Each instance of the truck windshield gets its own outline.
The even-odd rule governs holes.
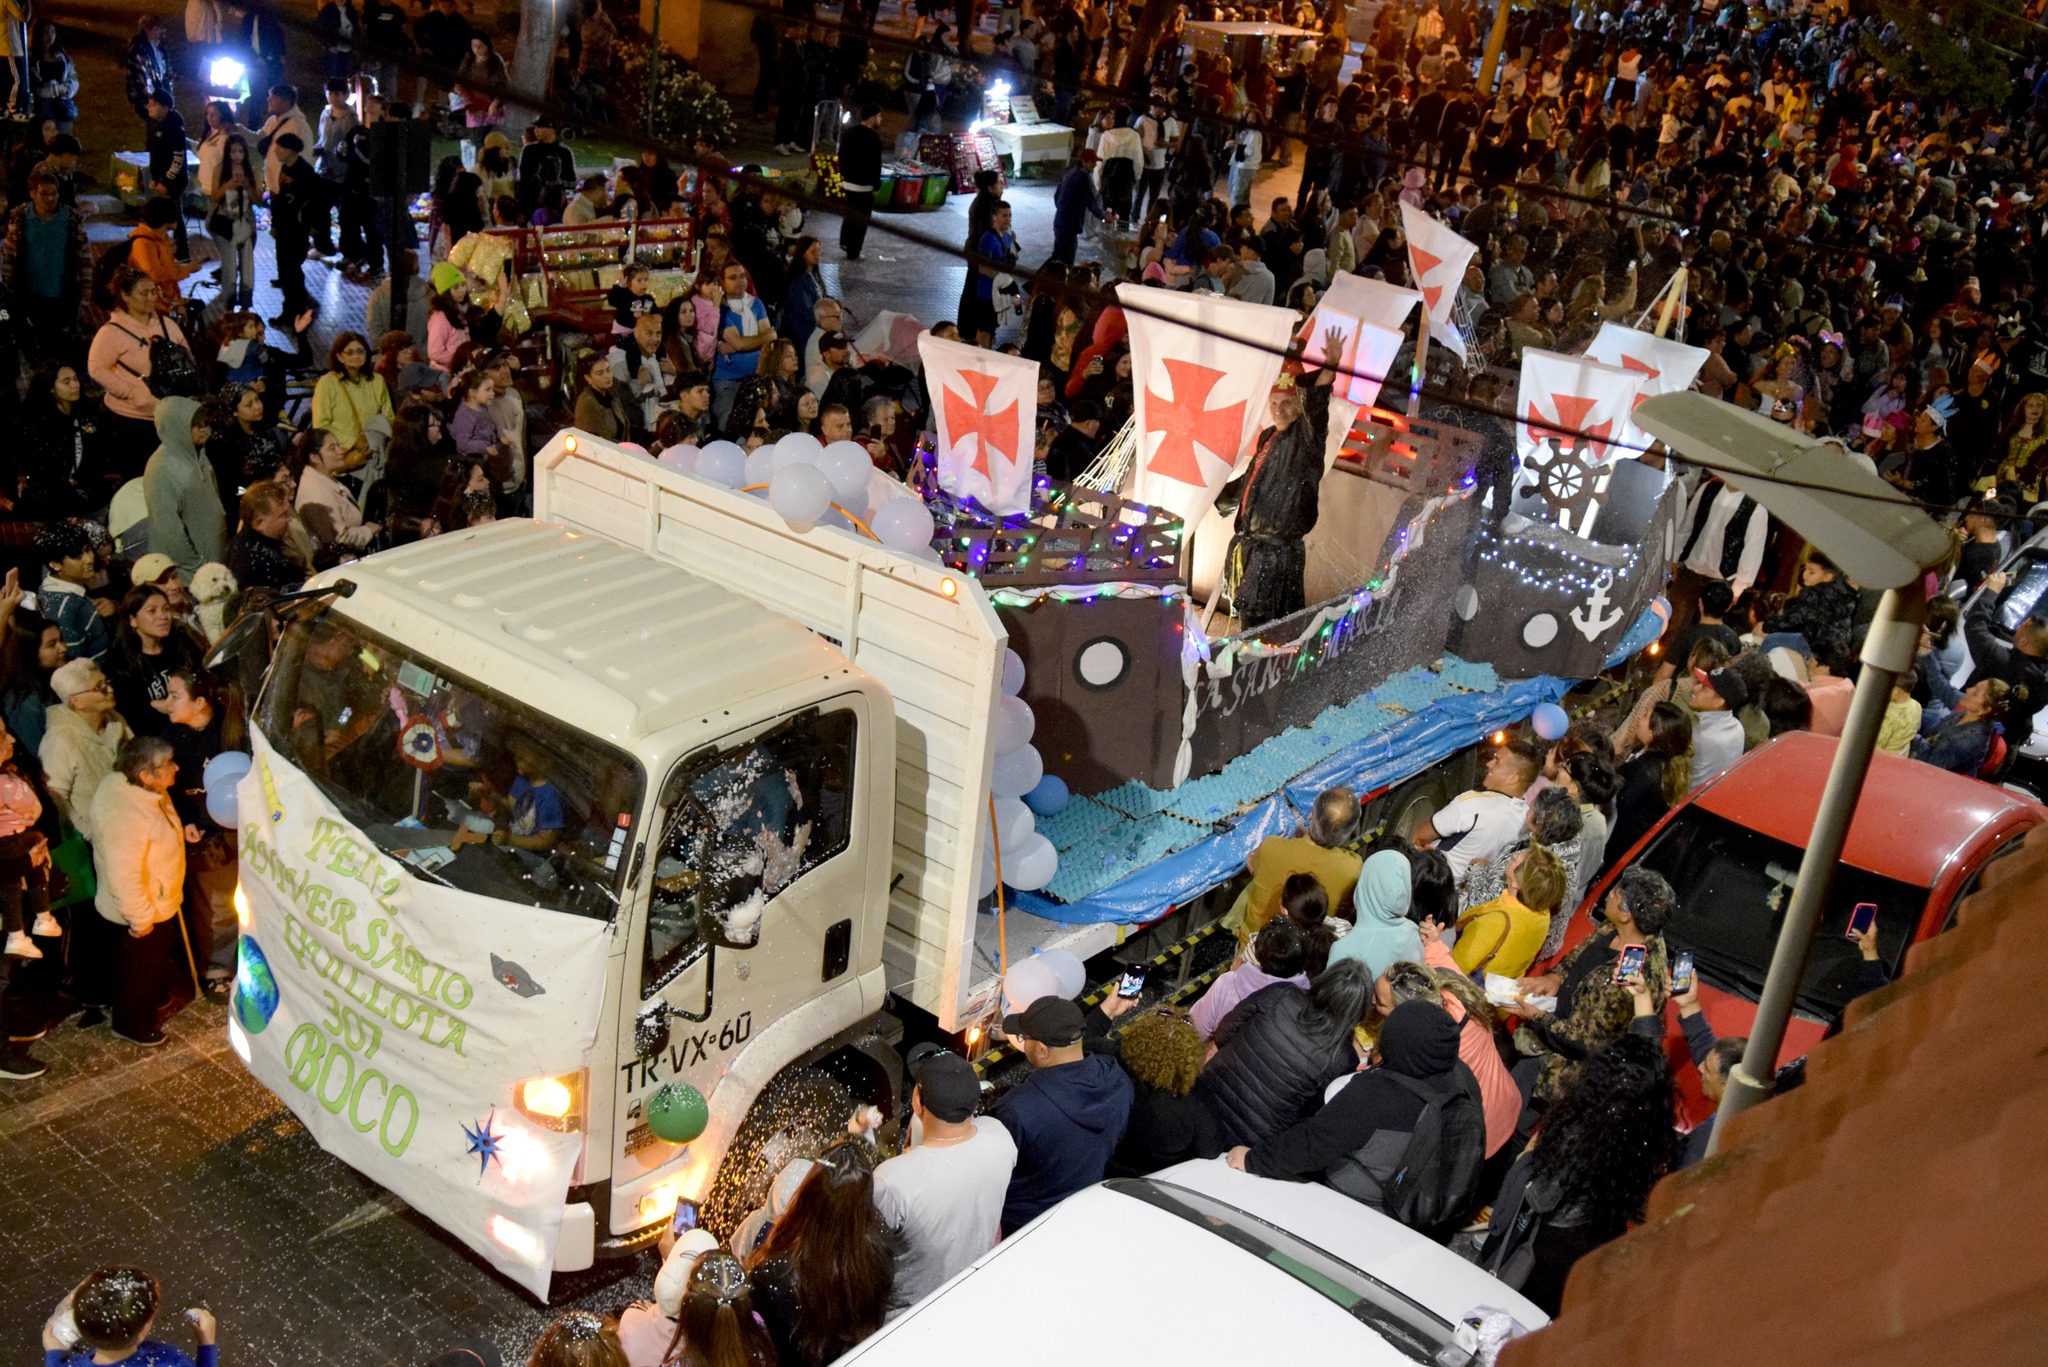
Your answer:
[[[1679,912],[1664,935],[1670,948],[1692,950],[1703,975],[1752,998],[1761,991],[1804,852],[1693,805],[1681,809],[1640,861],[1664,876],[1679,895]],[[1845,934],[1852,913],[1859,903],[1876,903],[1879,956],[1889,974],[1895,974],[1927,900],[1927,890],[1844,864],[1837,868],[1797,1000],[1803,1010],[1833,1020],[1857,993],[1859,949]]]
[[[285,628],[258,710],[258,723],[269,742],[298,766],[354,825],[424,878],[471,893],[609,921],[616,912],[644,778],[632,757],[479,682],[461,676],[329,610]]]

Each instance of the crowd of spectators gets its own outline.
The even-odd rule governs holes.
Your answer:
[[[648,152],[616,173],[583,175],[554,118],[507,133],[504,59],[450,0],[416,16],[379,0],[324,5],[319,69],[289,70],[275,23],[253,13],[238,34],[259,82],[251,108],[213,101],[187,130],[159,18],[140,22],[126,71],[154,190],[125,242],[93,259],[79,202],[78,80],[53,26],[37,26],[26,124],[9,155],[0,362],[35,369],[0,393],[23,438],[0,462],[0,493],[36,530],[33,574],[0,590],[0,896],[10,966],[4,1078],[40,1076],[31,1048],[66,995],[130,1046],[158,1046],[185,967],[195,992],[221,992],[233,968],[233,834],[208,817],[200,773],[239,741],[246,701],[203,663],[235,608],[343,560],[524,510],[535,450],[563,425],[653,449],[726,437],[751,449],[794,430],[865,445],[880,476],[914,480],[930,403],[916,374],[858,347],[851,308],[825,290],[820,242],[794,198]],[[1055,195],[1054,241],[1027,291],[1001,173],[981,172],[961,248],[972,256],[956,315],[933,334],[1015,352],[1041,365],[1039,461],[1055,477],[1082,470],[1132,410],[1128,326],[1101,286],[1116,277],[1310,311],[1339,270],[1411,284],[1400,206],[1435,212],[1479,249],[1456,302],[1474,366],[1432,382],[1442,400],[1485,399],[1526,347],[1574,350],[1688,273],[1682,334],[1710,352],[1699,388],[1817,436],[1959,524],[1953,576],[1885,719],[1885,748],[1986,776],[2048,698],[2048,622],[1994,632],[1991,611],[2048,469],[2048,321],[2036,303],[2048,65],[2014,57],[2009,98],[1972,108],[1916,94],[1895,28],[1842,4],[1585,10],[1541,3],[1513,14],[1493,89],[1478,88],[1479,15],[1466,4],[1385,5],[1353,71],[1335,34],[1233,61],[1182,47],[1182,15],[1140,53],[1129,7],[1065,2],[999,10],[993,60],[1088,129]],[[1839,734],[1874,598],[1739,493],[1700,479],[1674,556],[1676,627],[1639,688],[1545,747],[1517,737],[1488,751],[1476,785],[1410,829],[1366,835],[1353,793],[1324,793],[1299,836],[1266,841],[1231,918],[1241,956],[1188,1010],[1039,998],[1002,1021],[1030,1075],[988,1106],[973,1066],[946,1049],[914,1052],[903,1148],[885,1159],[873,1116],[769,1180],[762,1207],[722,1245],[703,1231],[668,1240],[649,1301],[557,1319],[532,1352],[536,1364],[826,1364],[1044,1210],[1092,1182],[1205,1156],[1260,1175],[1316,1181],[1451,1241],[1553,1311],[1572,1261],[1637,1220],[1657,1177],[1703,1154],[1708,1124],[1680,1133],[1663,1039],[1669,1002],[1710,1100],[1743,1044],[1714,1037],[1663,942],[1679,896],[1657,873],[1631,866],[1593,904],[1585,896],[1685,794],[1786,730]],[[687,197],[698,228],[688,288],[657,299],[646,271],[625,268],[564,383],[540,391],[511,274],[462,249],[485,227],[660,218]],[[875,11],[847,4],[833,50],[810,21],[756,23],[757,112],[775,106],[778,151],[803,147],[820,98],[851,103],[842,260],[860,260],[880,106],[866,82]],[[148,1275],[117,1267],[87,1277],[44,1333],[48,1353],[176,1359],[150,1336],[160,1297]],[[458,123],[474,154],[439,166],[423,241],[371,189],[373,129],[416,108]],[[978,52],[920,0],[906,93],[913,132],[944,126]],[[1426,1112],[1482,1159],[1423,1220],[1400,1174]],[[563,29],[565,91],[597,110],[616,71],[617,28],[595,4]],[[304,276],[311,255],[379,286],[359,321],[319,318]],[[271,236],[281,311],[253,313],[259,230]],[[1259,169],[1300,159],[1299,188],[1253,205]],[[396,72],[411,50],[455,74],[444,90]],[[196,202],[217,267],[206,281],[186,212]],[[203,1367],[213,1359],[211,1315],[189,1312]],[[1202,6],[1194,17],[1319,18]],[[1082,250],[1092,221],[1129,232]],[[1965,642],[1978,677],[1955,689]]]

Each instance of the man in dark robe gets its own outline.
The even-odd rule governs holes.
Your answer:
[[[1245,476],[1234,536],[1226,555],[1225,576],[1240,630],[1248,630],[1305,608],[1305,538],[1319,519],[1319,484],[1323,474],[1330,388],[1337,372],[1335,366],[1324,366],[1312,385],[1277,388],[1270,399],[1271,426],[1261,432],[1252,465]],[[1325,356],[1342,356],[1342,334],[1333,328],[1325,343]]]

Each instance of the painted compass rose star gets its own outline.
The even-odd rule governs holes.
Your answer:
[[[503,1164],[501,1148],[505,1136],[503,1131],[494,1130],[493,1125],[495,1114],[494,1110],[487,1115],[485,1120],[474,1127],[464,1126],[463,1131],[467,1141],[467,1152],[479,1158],[479,1181],[493,1161]]]

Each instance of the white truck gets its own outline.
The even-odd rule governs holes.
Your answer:
[[[255,713],[255,770],[242,786],[244,947],[229,1035],[236,1050],[328,1148],[429,1215],[542,1297],[550,1275],[652,1240],[683,1201],[716,1226],[736,1220],[793,1132],[828,1121],[807,1106],[817,1086],[889,1108],[898,1072],[883,1001],[893,991],[956,1031],[998,984],[971,969],[979,854],[1005,634],[975,582],[841,529],[795,532],[761,500],[711,485],[576,431],[553,439],[534,461],[535,515],[406,545],[315,577],[332,595],[290,604]]]

